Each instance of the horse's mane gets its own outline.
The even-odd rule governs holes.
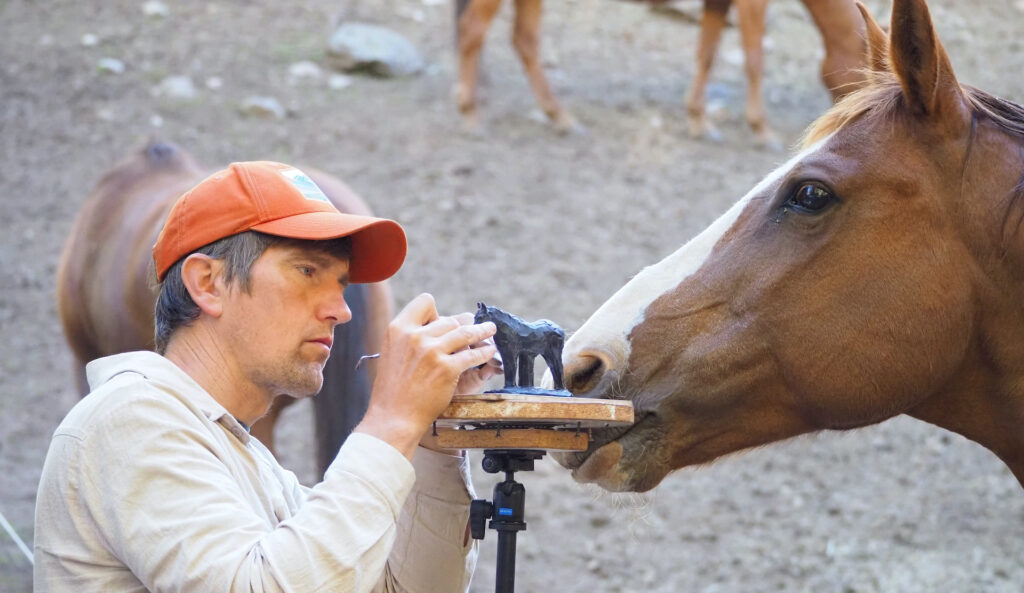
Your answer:
[[[871,84],[846,96],[808,127],[800,143],[800,148],[806,148],[842,128],[852,121],[870,113],[874,116],[884,118],[893,117],[903,105],[902,89],[896,76],[890,73],[871,72],[868,76]],[[986,92],[968,85],[960,86],[975,116],[989,120],[1011,135],[1024,139],[1024,106],[992,95]]]
[[[975,119],[980,114],[996,124],[1007,133],[1021,141],[1018,150],[1018,154],[1024,154],[1024,107],[1011,101],[996,97],[972,87],[965,87],[965,92],[973,107]],[[1010,191],[1003,207],[1002,236],[1004,248],[1012,238],[1017,237],[1024,221],[1024,210],[1021,206],[1024,202],[1024,173],[1022,173],[1014,187]]]

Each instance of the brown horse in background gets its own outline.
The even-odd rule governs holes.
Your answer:
[[[719,135],[706,119],[705,97],[708,79],[730,6],[735,3],[746,64],[747,88],[746,117],[758,143],[771,146],[778,143],[766,121],[762,92],[764,61],[763,41],[768,0],[704,0],[695,74],[685,99],[691,136],[715,138]],[[866,51],[863,22],[852,0],[802,0],[823,38],[825,54],[820,74],[833,99],[837,100],[863,82],[863,72]],[[503,0],[456,0],[459,60],[458,69],[457,101],[465,130],[476,131],[479,127],[476,100],[478,61],[486,33]],[[539,105],[557,130],[563,133],[579,128],[577,122],[555,97],[544,74],[539,46],[542,0],[516,0],[513,42]],[[656,5],[664,0],[645,0]]]
[[[78,390],[84,396],[88,391],[84,370],[85,363],[98,357],[134,350],[153,349],[156,288],[151,251],[168,210],[179,196],[213,172],[199,165],[191,155],[171,143],[153,142],[134,152],[105,174],[82,205],[63,250],[57,274],[58,307],[66,338],[73,352]],[[377,352],[394,305],[387,283],[350,286],[344,293],[354,319],[337,327],[331,355],[324,369],[324,386],[314,401],[316,423],[318,468],[322,473],[334,457],[340,445],[365,412],[373,379],[372,368],[356,371],[356,362],[364,353]],[[369,206],[342,182],[322,172],[306,168],[307,173],[342,212],[372,216]],[[252,427],[252,434],[273,450],[273,427],[282,409],[295,401],[292,397],[277,397],[270,411]]]
[[[595,482],[608,489],[644,491],[654,487],[673,469],[708,462],[725,454],[816,431],[853,429],[905,414],[963,435],[994,452],[1024,485],[1024,204],[1024,107],[959,83],[923,0],[894,0],[890,39],[860,5],[868,30],[871,72],[869,85],[844,99],[809,128],[802,151],[758,184],[718,220],[672,255],[640,272],[604,304],[565,345],[565,385],[576,395],[632,400],[638,421],[626,430],[600,431],[587,452],[559,456],[578,480]]]

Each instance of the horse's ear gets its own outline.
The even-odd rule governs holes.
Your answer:
[[[966,102],[947,55],[937,36],[925,0],[894,0],[890,32],[890,63],[901,84],[908,106],[913,113],[929,118],[935,122],[951,123],[958,127],[962,126],[966,116]]]
[[[886,33],[872,16],[865,5],[858,1],[856,4],[862,15],[866,25],[869,66],[872,72],[881,73],[889,71],[888,57],[889,47],[889,38]]]

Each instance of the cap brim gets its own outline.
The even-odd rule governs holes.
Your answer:
[[[349,271],[351,283],[366,283],[382,281],[392,276],[399,270],[405,259],[407,248],[407,240],[404,230],[397,222],[387,219],[323,211],[299,214],[255,225],[250,229],[268,234],[296,239],[323,240],[352,236],[352,254]]]

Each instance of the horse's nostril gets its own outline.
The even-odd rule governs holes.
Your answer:
[[[565,370],[565,380],[566,388],[575,394],[585,393],[596,387],[600,381],[605,371],[605,365],[599,357],[584,355],[571,362]]]

